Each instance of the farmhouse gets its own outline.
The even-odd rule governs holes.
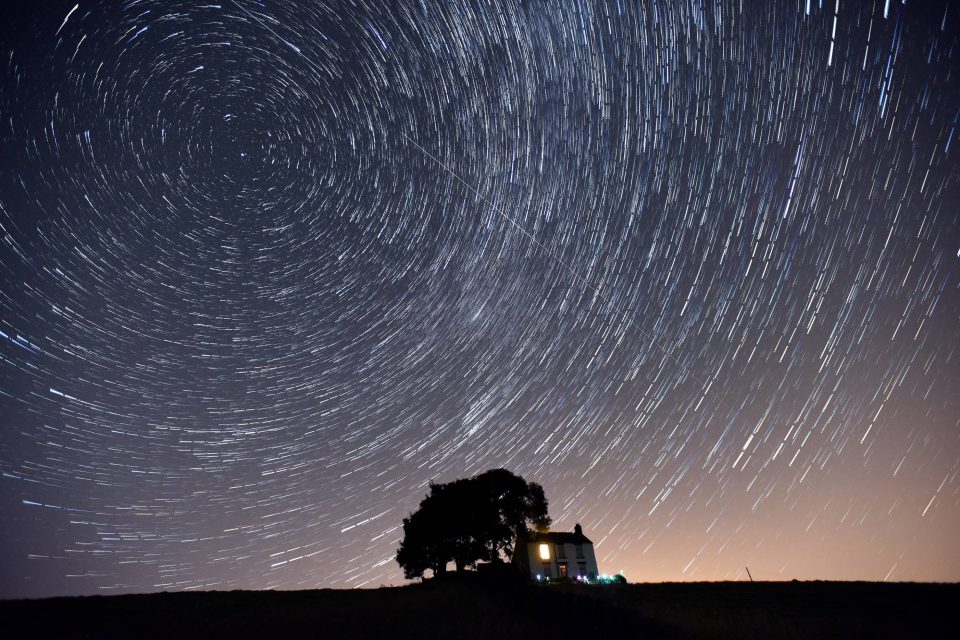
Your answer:
[[[554,579],[597,579],[598,569],[593,544],[583,533],[581,525],[577,523],[573,532],[534,532],[525,540],[519,541],[512,560],[531,580]]]

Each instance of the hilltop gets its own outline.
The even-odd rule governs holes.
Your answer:
[[[960,637],[955,610],[960,598],[960,584],[798,582],[780,583],[681,583],[614,585],[557,585],[499,584],[452,580],[444,584],[425,584],[364,590],[191,592],[62,598],[0,602],[0,613],[9,626],[30,630],[35,637],[115,638],[264,637],[315,638],[530,638],[587,634],[593,638],[847,638]]]

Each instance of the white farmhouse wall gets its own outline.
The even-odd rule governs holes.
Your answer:
[[[589,544],[578,545],[582,548],[582,557],[578,557],[576,544],[571,543],[559,544],[548,542],[532,542],[527,545],[528,560],[532,579],[536,579],[537,575],[550,578],[560,578],[560,563],[567,563],[567,576],[571,579],[575,579],[579,575],[596,577],[599,573],[593,545]],[[550,561],[545,561],[540,556],[540,544],[547,544],[550,554]]]

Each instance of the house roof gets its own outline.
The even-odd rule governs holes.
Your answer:
[[[587,538],[580,530],[573,532],[533,532],[527,542],[534,543],[548,542],[556,544],[592,544],[592,541]]]

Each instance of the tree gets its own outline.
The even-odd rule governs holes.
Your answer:
[[[530,526],[538,530],[545,530],[551,522],[548,512],[548,505],[542,486],[536,483],[528,483],[522,478],[504,469],[496,469],[485,472],[473,479],[478,486],[478,494],[485,504],[486,515],[484,521],[488,526],[484,534],[484,539],[487,544],[488,560],[498,560],[502,554],[508,559],[512,557],[515,541],[530,534]]]
[[[430,491],[421,502],[418,510],[403,520],[404,537],[395,557],[408,579],[420,577],[429,569],[435,577],[444,574],[448,562],[454,562],[459,572],[481,560],[494,561],[512,558],[515,540],[528,534],[530,525],[537,529],[549,527],[548,505],[542,487],[504,469],[493,469],[477,476],[448,483],[430,483]]]
[[[429,568],[435,576],[445,572],[448,554],[446,550],[440,546],[441,541],[434,535],[436,515],[432,508],[421,509],[403,520],[404,538],[397,552],[396,559],[403,569],[406,578],[410,579],[420,576]],[[420,504],[424,506],[425,501]]]

